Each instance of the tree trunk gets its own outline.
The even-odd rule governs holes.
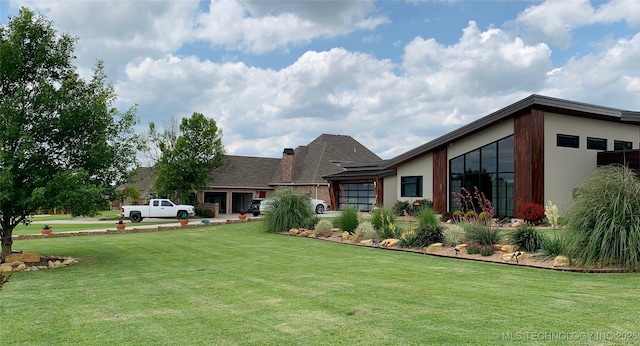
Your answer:
[[[0,263],[4,263],[5,260],[7,255],[11,254],[12,250],[13,239],[12,238],[12,233],[13,229],[9,230],[4,230],[2,233],[1,245],[2,249],[0,260]]]

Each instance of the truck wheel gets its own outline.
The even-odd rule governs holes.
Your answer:
[[[315,209],[316,214],[323,214],[325,210],[324,206],[322,204],[318,204]]]
[[[187,219],[188,217],[188,213],[185,211],[179,211],[177,217],[179,219]]]
[[[142,221],[142,218],[140,213],[131,213],[129,218],[132,223],[137,223]]]

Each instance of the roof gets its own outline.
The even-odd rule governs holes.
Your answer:
[[[145,196],[151,189],[151,186],[157,177],[153,168],[154,167],[137,167],[134,171],[131,178],[129,183],[124,184],[119,187],[119,189],[123,189],[130,185],[134,185],[138,188],[141,193],[141,196]]]
[[[242,156],[225,155],[224,166],[215,168],[210,175],[211,179],[209,183],[209,187],[236,187],[249,188],[270,189],[269,182],[274,172],[280,165],[280,159],[274,158],[269,158]]]
[[[523,113],[533,108],[554,112],[576,116],[597,118],[615,121],[640,123],[640,112],[636,112],[584,103],[566,100],[534,94],[526,98],[512,104],[486,116],[424,144],[388,160],[381,168],[386,169],[398,166],[409,161],[457,140],[489,127],[496,123]]]
[[[346,135],[340,135],[322,134],[306,146],[299,146],[294,151],[294,161],[293,184],[314,184],[327,183],[323,176],[345,171],[341,164],[349,162],[378,162],[382,159],[350,136]],[[292,183],[282,181],[282,168],[280,165],[273,173],[271,181],[273,185]]]

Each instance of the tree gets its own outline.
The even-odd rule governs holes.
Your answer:
[[[107,84],[102,62],[98,62],[89,81],[80,78],[73,63],[73,53],[77,39],[65,34],[58,34],[49,20],[22,7],[17,17],[10,17],[7,26],[0,26],[0,124],[2,131],[0,138],[0,235],[2,247],[1,262],[12,250],[12,230],[20,223],[28,224],[30,216],[39,210],[61,208],[72,211],[73,215],[95,215],[108,207],[116,192],[115,187],[125,181],[136,163],[136,153],[141,147],[140,138],[132,131],[137,121],[135,106],[122,113],[111,106],[116,98],[113,85]]]
[[[155,190],[161,194],[183,201],[186,193],[205,187],[210,178],[210,173],[214,168],[222,166],[224,159],[224,149],[222,143],[222,132],[218,128],[215,120],[206,118],[203,114],[194,112],[191,117],[182,119],[178,132],[174,122],[161,133],[157,131],[154,123],[150,123],[149,130],[150,142],[161,152],[154,165],[157,177],[153,185]]]

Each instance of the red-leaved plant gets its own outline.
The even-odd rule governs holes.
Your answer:
[[[521,210],[524,220],[530,224],[537,225],[541,224],[543,219],[545,215],[545,210],[543,205],[534,203],[528,203],[523,206]]]

